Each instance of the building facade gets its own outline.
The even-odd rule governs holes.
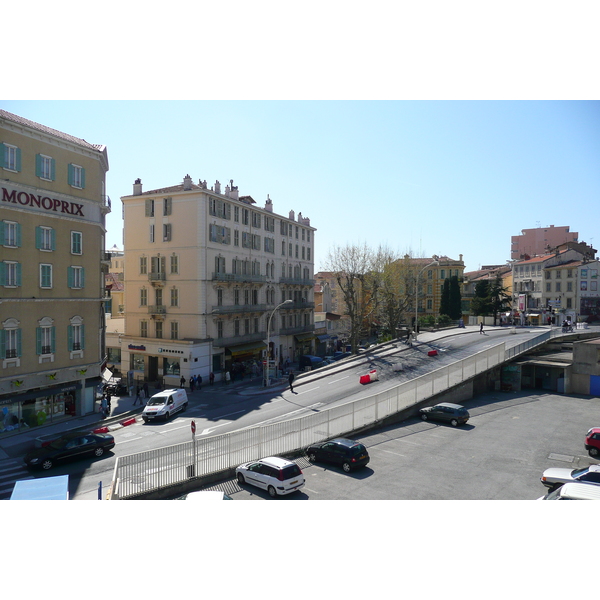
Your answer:
[[[250,196],[241,196],[232,181],[223,191],[218,181],[209,189],[205,181],[194,184],[188,174],[180,185],[143,192],[140,179],[135,182],[132,196],[123,196],[125,263],[125,333],[121,341],[121,370],[136,380],[160,381],[165,385],[175,385],[196,375],[207,378],[212,371],[219,380],[228,370],[231,374],[260,372],[268,338],[271,358],[278,364],[314,349],[314,324],[313,275],[315,231],[309,220],[291,211],[287,217],[275,214],[270,199],[260,208]]]
[[[521,260],[541,255],[545,255],[553,248],[567,242],[577,242],[578,238],[578,233],[569,231],[569,226],[561,226],[557,227],[551,225],[548,227],[541,227],[529,229],[523,229],[521,235],[511,236],[511,260]]]
[[[106,148],[0,110],[0,368],[0,434],[17,433],[24,428],[37,427],[94,411],[95,392],[105,355],[104,338],[103,271],[108,265],[104,262],[105,216],[110,210],[110,201],[105,194],[105,178],[109,167]]]

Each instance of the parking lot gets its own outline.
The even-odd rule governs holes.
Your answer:
[[[279,499],[284,502],[303,499],[321,500],[533,500],[543,495],[546,490],[539,481],[542,471],[551,466],[576,468],[599,462],[588,455],[583,446],[584,435],[590,427],[600,425],[600,399],[537,393],[508,393],[497,392],[482,395],[463,404],[472,416],[466,425],[456,428],[449,425],[421,421],[416,416],[397,425],[351,437],[367,445],[371,460],[367,467],[347,474],[337,467],[319,463],[311,464],[304,456],[296,459],[305,476],[306,484],[300,491]],[[267,492],[247,485],[239,486],[235,480],[228,480],[212,487],[225,490],[235,500],[269,499]]]

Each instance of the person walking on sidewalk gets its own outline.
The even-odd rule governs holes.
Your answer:
[[[482,321],[480,324],[480,329],[479,333],[482,334],[485,332],[483,330],[484,326]]]
[[[136,396],[133,405],[134,407],[137,403],[139,399],[140,402],[140,405],[143,405],[143,402],[141,396],[141,390],[139,385],[137,385],[136,390]]]
[[[201,390],[202,378],[202,377],[199,373],[196,377],[196,381],[195,382],[199,391]]]
[[[180,388],[184,388],[186,380],[184,376],[182,374],[180,381]]]
[[[213,372],[211,371],[209,375],[209,385],[212,386],[214,382],[215,376]]]
[[[293,371],[290,370],[288,378],[288,381],[290,386],[290,390],[293,394],[294,393],[293,386],[294,376],[295,378]]]

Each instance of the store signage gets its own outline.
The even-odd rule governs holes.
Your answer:
[[[143,345],[136,345],[130,344],[129,346],[128,344],[128,349],[132,350],[136,350],[145,351],[146,349],[147,348]]]
[[[28,206],[41,208],[48,211],[58,212],[75,216],[80,216],[84,217],[83,210],[83,204],[62,200],[55,199],[45,196],[32,194],[24,191],[17,192],[17,190],[9,190],[3,187],[1,201],[16,204],[23,206]]]

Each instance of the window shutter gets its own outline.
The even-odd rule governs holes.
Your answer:
[[[68,351],[71,352],[73,351],[73,326],[69,324],[68,329]]]
[[[37,177],[41,177],[42,173],[42,158],[40,154],[36,154],[36,167],[35,165],[36,171],[36,175]]]
[[[81,270],[81,288],[84,288],[85,286],[85,268],[82,267]]]
[[[21,247],[21,225],[22,224],[18,223],[16,225],[16,235],[17,247]]]
[[[55,181],[56,179],[56,163],[55,159],[52,158],[51,161],[51,172],[50,177],[52,181]]]
[[[5,154],[6,150],[5,149],[5,145],[2,143],[0,143],[0,168],[4,168],[5,166]]]
[[[21,328],[17,329],[17,356],[20,357],[22,356],[22,333]]]
[[[18,148],[16,150],[16,170],[19,172],[21,172],[21,150],[22,149]]]
[[[53,252],[56,248],[56,231],[53,229],[52,228],[50,232],[51,242],[51,249]]]
[[[154,209],[153,211],[154,206],[153,205],[154,201],[151,199],[146,199],[145,204],[145,215],[146,217],[150,217],[154,216]]]
[[[41,356],[42,352],[42,328],[37,326],[36,331],[36,354]]]
[[[166,273],[166,258],[165,256],[161,256],[160,259],[160,272],[162,273]]]
[[[5,241],[5,231],[6,225],[4,221],[0,221],[0,245],[4,245]]]
[[[86,177],[85,168],[81,168],[81,188],[85,188],[86,186]]]
[[[17,263],[16,266],[16,285],[20,287],[21,285],[22,278],[22,274],[21,263]]]
[[[54,354],[56,351],[56,337],[55,332],[56,334],[56,329],[55,327],[51,327],[51,352]]]
[[[5,330],[0,330],[0,358],[3,359],[6,357],[5,336]]]
[[[68,268],[68,286],[69,288],[73,288],[74,272],[73,268],[70,265]]]
[[[86,325],[82,324],[80,326],[80,344],[81,350],[84,350],[85,348],[85,326]]]
[[[69,185],[73,185],[74,183],[74,168],[72,164],[68,164],[68,183]]]
[[[6,265],[4,262],[0,262],[0,285],[5,285],[5,275]]]

